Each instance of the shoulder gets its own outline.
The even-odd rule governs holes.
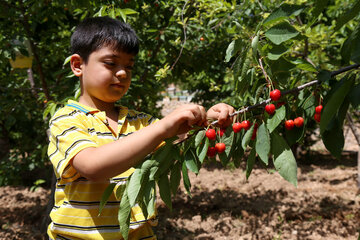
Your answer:
[[[55,124],[61,123],[65,123],[67,122],[73,124],[77,122],[81,121],[85,114],[82,112],[78,110],[68,106],[65,106],[57,110],[50,120],[49,123],[50,127]]]

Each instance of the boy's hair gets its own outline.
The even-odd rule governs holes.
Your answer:
[[[136,55],[139,51],[139,41],[137,36],[135,32],[129,25],[118,20],[107,17],[94,17],[92,18],[87,18],[77,26],[74,32],[71,37],[71,50],[72,54],[79,54],[83,59],[87,63],[89,55],[93,52],[103,47],[109,46],[118,51],[122,51],[127,53]]]

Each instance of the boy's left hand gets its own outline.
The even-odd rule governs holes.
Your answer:
[[[207,112],[207,119],[219,120],[218,121],[217,125],[218,125],[223,128],[224,128],[230,125],[232,122],[233,117],[228,116],[233,113],[235,111],[233,107],[227,104],[223,103],[219,103],[211,107]]]

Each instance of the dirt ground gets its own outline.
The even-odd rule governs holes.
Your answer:
[[[357,188],[357,177],[356,152],[346,152],[341,161],[336,160],[327,155],[316,151],[298,161],[298,184],[297,188],[284,180],[276,173],[256,167],[248,180],[246,180],[243,167],[236,169],[224,169],[217,163],[209,164],[201,169],[198,176],[191,174],[192,190],[192,199],[187,195],[182,186],[173,202],[173,212],[169,211],[159,199],[159,208],[160,221],[155,230],[159,239],[273,239],[358,239],[360,227],[360,195]],[[38,229],[49,198],[50,190],[41,188],[34,192],[24,187],[8,187],[0,187],[0,239],[45,239]]]

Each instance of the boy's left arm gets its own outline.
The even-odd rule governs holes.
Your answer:
[[[227,104],[223,103],[219,103],[211,107],[207,112],[207,119],[217,120],[218,121],[217,125],[224,128],[230,125],[231,125],[233,117],[230,117],[230,114],[234,113],[235,109],[231,106]]]

